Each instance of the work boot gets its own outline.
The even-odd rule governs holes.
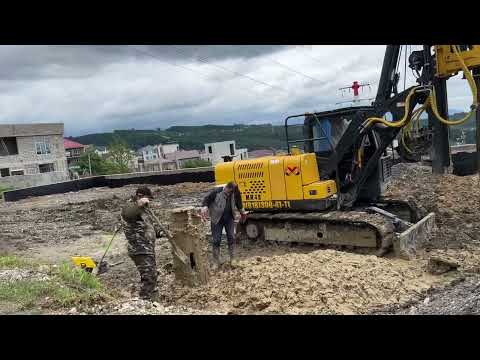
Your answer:
[[[213,259],[212,270],[217,270],[220,266],[220,262],[219,258],[220,254],[220,247],[214,246],[213,247],[212,251]]]
[[[233,245],[228,248],[229,254],[229,266],[233,268],[234,267],[238,265],[238,264],[234,256],[234,250]]]

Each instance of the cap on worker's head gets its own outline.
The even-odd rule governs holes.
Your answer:
[[[135,195],[138,197],[146,197],[152,199],[153,199],[153,195],[151,191],[148,187],[144,186],[146,187],[139,187],[136,191]]]

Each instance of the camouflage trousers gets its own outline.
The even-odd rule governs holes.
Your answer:
[[[152,296],[157,289],[157,279],[158,275],[156,267],[156,260],[154,255],[138,254],[140,255],[129,255],[135,264],[140,275],[141,281],[141,287],[139,295],[142,299],[151,299]]]

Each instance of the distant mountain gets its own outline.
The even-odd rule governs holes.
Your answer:
[[[164,130],[116,130],[111,133],[101,133],[85,135],[71,138],[74,140],[83,144],[92,144],[98,146],[105,146],[117,139],[125,141],[134,149],[138,149],[144,146],[163,143],[179,143],[180,147],[185,150],[204,149],[204,144],[207,143],[220,141],[235,140],[237,148],[247,148],[250,150],[255,150],[272,148],[279,149],[286,149],[285,131],[283,126],[273,126],[269,124],[261,125],[214,125],[192,126],[174,126]],[[301,127],[293,127],[290,134],[298,140],[302,136]]]
[[[247,148],[251,150],[256,150],[273,148],[278,149],[286,149],[286,139],[284,126],[267,124],[253,125],[236,124],[234,125],[214,125],[192,126],[174,126],[163,130],[159,129],[155,130],[116,130],[110,133],[99,133],[73,137],[73,140],[87,145],[105,146],[117,139],[125,141],[135,150],[147,145],[162,144],[171,142],[178,143],[182,149],[189,150],[195,149],[199,150],[204,149],[204,144],[207,143],[220,141],[235,140],[237,148]],[[462,129],[470,129],[475,128],[475,117],[473,116],[464,124],[450,128],[456,137]],[[289,127],[289,133],[290,139],[303,139],[301,126],[299,127]],[[450,115],[450,119],[459,119],[467,113],[460,112]],[[422,118],[421,125],[425,126],[428,122],[425,114]]]

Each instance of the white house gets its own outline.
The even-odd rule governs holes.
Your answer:
[[[179,144],[175,143],[173,144],[165,144],[159,145],[160,154],[164,157],[164,159],[166,154],[170,154],[175,152],[180,151],[179,146]]]
[[[220,162],[223,162],[225,156],[229,156],[233,157],[233,160],[242,160],[248,158],[248,150],[244,148],[240,149],[236,149],[236,145],[234,140],[229,141],[225,141],[221,142],[209,143],[205,144],[205,153],[204,158],[209,161],[214,165]]]
[[[160,156],[158,150],[158,146],[154,145],[148,145],[138,150],[139,155],[141,155],[143,159],[143,160],[148,161],[158,159]]]

